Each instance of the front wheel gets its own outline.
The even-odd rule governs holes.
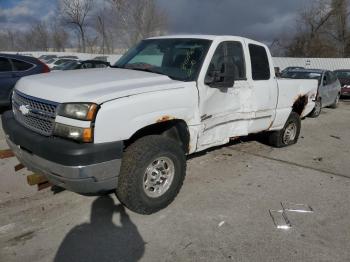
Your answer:
[[[299,136],[301,128],[301,119],[298,113],[292,112],[289,117],[283,129],[278,131],[276,131],[269,133],[269,138],[268,136],[269,143],[270,145],[275,147],[280,148],[292,145],[297,143]]]
[[[310,112],[309,117],[314,118],[320,117],[318,116],[321,114],[322,108],[322,100],[320,98],[315,102],[315,106],[311,113]]]
[[[153,135],[141,138],[127,148],[123,157],[120,175],[119,175],[116,193],[118,198],[126,207],[135,212],[141,214],[152,214],[166,207],[174,200],[181,188],[186,174],[186,159],[184,151],[181,147],[175,140],[166,137]]]
[[[338,107],[338,106],[340,98],[340,94],[339,93],[335,99],[334,103],[329,107],[335,109]]]

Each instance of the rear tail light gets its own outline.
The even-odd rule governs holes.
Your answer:
[[[49,73],[50,72],[50,68],[43,62],[40,60],[38,60],[41,64],[43,68],[42,69],[42,73]]]

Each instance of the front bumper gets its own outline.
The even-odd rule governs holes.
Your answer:
[[[123,142],[117,142],[101,144],[79,144],[75,142],[57,138],[43,136],[33,132],[19,124],[14,118],[12,112],[8,111],[2,115],[3,128],[5,132],[8,145],[22,164],[32,171],[39,174],[45,175],[52,184],[62,187],[74,192],[84,194],[98,194],[115,189],[117,185],[117,178],[120,170],[123,146]]]

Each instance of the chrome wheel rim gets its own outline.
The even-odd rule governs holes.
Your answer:
[[[153,198],[157,198],[165,194],[169,189],[173,181],[175,172],[175,168],[174,163],[170,158],[166,157],[161,157],[154,160],[146,169],[143,180],[143,187],[144,191],[148,197]]]
[[[321,110],[321,104],[318,100],[315,104],[315,115],[319,115]]]
[[[340,99],[340,95],[338,94],[336,98],[335,104],[337,105],[338,104]]]
[[[288,144],[296,138],[297,131],[297,127],[296,123],[290,123],[285,130],[283,137],[283,142],[284,144]]]

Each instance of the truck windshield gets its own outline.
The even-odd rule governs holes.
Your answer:
[[[165,75],[173,79],[184,81],[194,81],[196,80],[205,57],[212,41],[201,39],[151,39],[142,41],[135,47],[129,50],[113,67],[145,71]]]

